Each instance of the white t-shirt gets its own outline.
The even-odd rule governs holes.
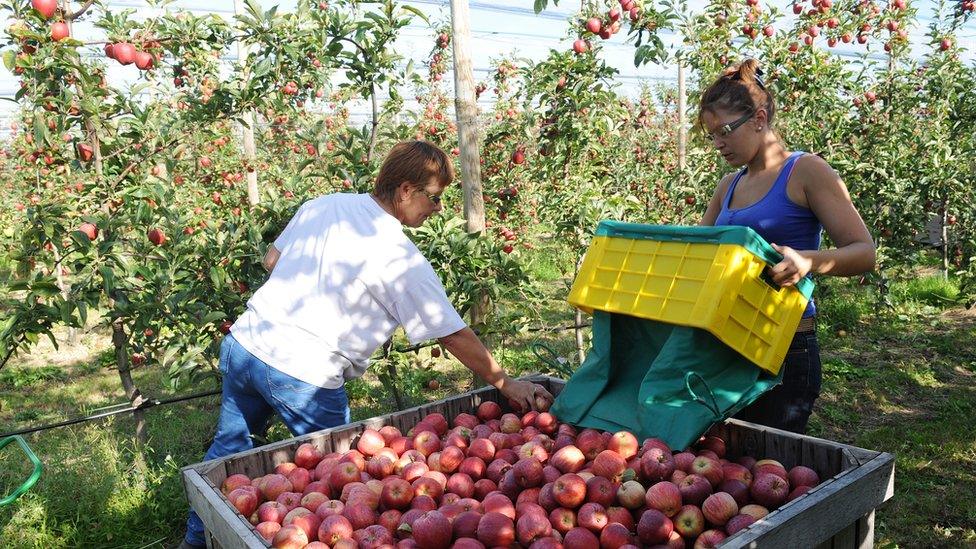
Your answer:
[[[251,297],[244,312],[233,325],[232,333],[242,346],[270,366],[312,385],[335,389],[347,380],[364,375],[370,356],[402,325],[411,343],[447,336],[467,326],[449,301],[442,284],[428,261],[404,233],[401,223],[382,209],[369,194],[334,194],[313,199],[302,205],[273,245],[281,254],[268,280]]]

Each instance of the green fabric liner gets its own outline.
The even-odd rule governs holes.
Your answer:
[[[593,341],[585,361],[567,382],[551,408],[552,413],[562,421],[580,426],[612,431],[628,430],[640,439],[658,437],[675,449],[683,449],[695,442],[710,426],[731,416],[751,403],[763,393],[782,382],[784,368],[776,376],[757,368],[747,359],[704,330],[595,310],[593,317]]]
[[[638,224],[603,219],[599,224],[595,234],[599,236],[694,243],[721,244],[732,244],[742,246],[771,267],[783,259],[783,255],[777,252],[757,233],[752,228],[741,226],[685,226]],[[815,284],[809,277],[804,277],[794,287],[809,300],[812,296]],[[770,279],[763,277],[766,282],[779,289]]]

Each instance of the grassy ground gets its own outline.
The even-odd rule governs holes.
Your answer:
[[[976,491],[976,447],[971,422],[976,412],[976,315],[953,304],[954,286],[930,276],[893,287],[896,309],[875,316],[869,291],[847,282],[824,285],[821,294],[824,390],[811,423],[811,434],[897,455],[896,496],[878,514],[878,544],[884,547],[947,547],[976,546],[976,507],[970,503]],[[26,437],[46,468],[38,485],[10,506],[0,508],[0,546],[14,548],[167,547],[179,541],[186,509],[178,474],[179,467],[200,461],[212,435],[220,402],[217,396],[151,409],[147,414],[150,443],[140,458],[131,441],[134,423],[126,416],[42,432]],[[56,351],[45,343],[0,371],[0,430],[61,420],[124,401],[116,373],[109,366],[107,331],[97,326]],[[431,359],[427,351],[405,356],[396,383],[410,403],[441,397],[471,388],[471,375],[452,361]],[[571,331],[554,334],[528,333],[493,341],[499,358],[518,373],[544,369],[527,348],[531,341],[543,340],[553,345],[561,356],[572,357],[575,346]],[[349,387],[357,419],[392,410],[393,398],[374,375],[377,369]],[[29,471],[16,447],[8,447],[0,453],[0,494],[8,494]],[[136,370],[135,382],[153,396],[166,397],[158,370]],[[559,269],[544,260],[534,265],[535,274],[551,281],[554,294],[565,293]],[[552,325],[571,323],[572,314],[564,302],[549,302],[544,320]],[[277,424],[268,439],[288,438],[285,429]],[[436,391],[427,388],[432,378],[441,385]]]

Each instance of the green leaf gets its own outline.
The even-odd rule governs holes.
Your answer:
[[[3,52],[3,59],[4,65],[8,71],[12,71],[15,67],[16,55],[14,50],[7,50]]]
[[[417,8],[413,6],[409,5],[400,6],[402,10],[411,12],[412,13],[423,20],[425,23],[430,24],[428,17],[421,11]]]

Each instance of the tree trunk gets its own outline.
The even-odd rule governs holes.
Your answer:
[[[379,122],[379,107],[377,95],[374,82],[370,82],[371,114],[371,128],[369,146],[367,156],[367,162],[372,161],[374,154]]]
[[[260,199],[256,161],[255,126],[256,118],[252,109],[242,114],[243,122],[240,126],[245,160],[247,167],[246,171],[248,202],[252,208],[258,204]],[[237,43],[239,61],[242,65],[246,62],[249,51],[247,47],[240,39]],[[239,15],[245,12],[244,0],[234,0],[235,13]],[[249,78],[246,73],[243,78]]]
[[[115,351],[117,369],[127,398],[133,407],[137,407],[145,400],[132,380],[129,356],[127,352],[127,339],[121,319],[115,319],[112,324],[113,335],[112,340]],[[136,424],[136,440],[140,448],[146,444],[146,430],[144,414],[143,410],[137,410],[132,413]]]

